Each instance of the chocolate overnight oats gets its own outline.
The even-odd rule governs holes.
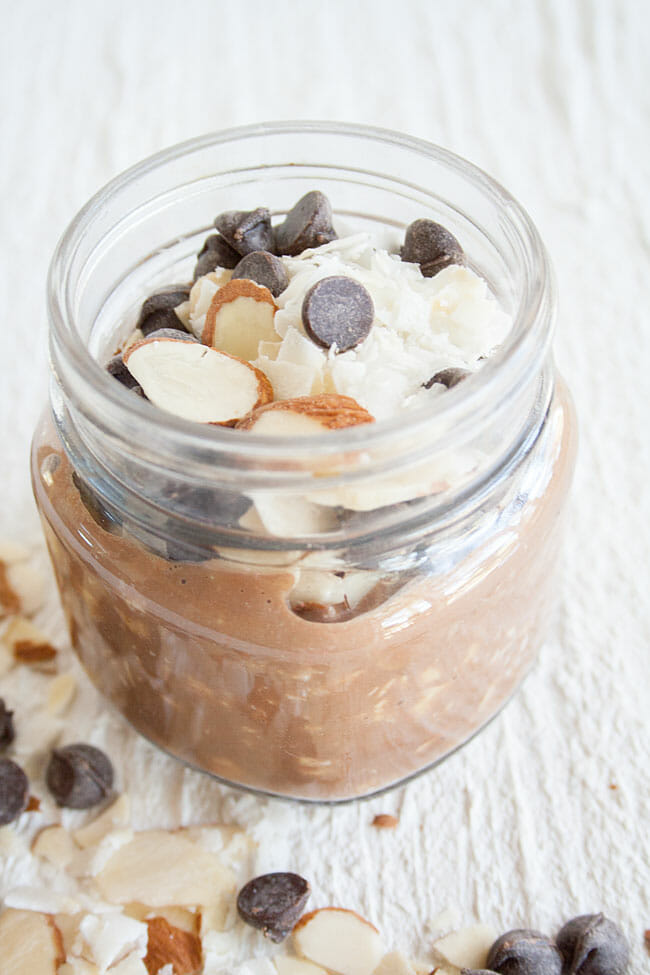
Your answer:
[[[543,279],[534,306],[514,270],[500,292],[480,248],[425,212],[398,229],[388,218],[370,229],[313,186],[283,209],[263,183],[247,209],[219,209],[212,232],[166,233],[157,250],[127,238],[146,257],[104,277],[93,309],[53,298],[54,422],[46,417],[33,443],[34,485],[74,645],[91,678],[139,731],[172,754],[231,783],[289,797],[333,802],[369,794],[420,772],[462,744],[500,709],[532,665],[553,612],[554,572],[576,445],[572,405],[547,353],[553,302]],[[99,228],[92,248],[94,274],[108,234]],[[66,273],[88,289],[77,251]],[[97,212],[86,212],[67,234],[70,243]],[[111,189],[114,204],[127,187],[129,173]],[[61,272],[66,260],[66,237],[53,266]]]

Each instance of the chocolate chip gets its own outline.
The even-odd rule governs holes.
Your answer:
[[[368,335],[372,326],[374,315],[374,307],[371,297],[366,288],[354,279],[344,276],[332,276],[321,279],[306,292],[302,307],[302,320],[306,332],[313,341],[320,346],[328,348],[335,344],[338,352],[343,352],[360,344]]]
[[[562,957],[558,949],[549,938],[537,931],[526,929],[516,929],[503,934],[492,946],[487,957],[487,969],[502,975],[562,975]]]
[[[248,882],[240,891],[237,900],[237,907],[240,917],[248,924],[263,931],[264,935],[277,944],[285,939],[301,915],[310,893],[310,887],[306,880],[296,874],[278,872],[260,876]]]
[[[455,386],[468,376],[470,375],[470,371],[459,368],[447,368],[436,373],[425,383],[422,384],[425,389],[429,389],[435,384],[441,384],[449,388]]]
[[[27,807],[29,800],[29,785],[27,777],[22,769],[10,759],[2,758],[0,762],[0,826],[13,822]]]
[[[250,211],[227,211],[217,216],[214,221],[215,227],[223,236],[229,245],[237,251],[239,255],[243,256],[254,251],[274,251],[274,234],[271,225],[270,211],[262,206]]]
[[[53,750],[46,772],[46,783],[58,805],[78,809],[85,809],[93,807],[107,797],[113,785],[113,770],[111,762],[101,750],[93,746],[79,743]]]
[[[309,248],[314,248],[338,238],[332,224],[332,210],[328,198],[321,191],[310,191],[302,197],[288,213],[284,221],[275,230],[275,240],[277,254],[297,255]]]
[[[420,264],[423,277],[433,277],[446,266],[465,263],[464,253],[457,239],[446,228],[430,219],[422,218],[410,224],[406,231],[404,243],[401,249],[400,254],[402,261]]]
[[[184,285],[174,285],[156,292],[145,300],[142,306],[137,326],[146,337],[151,332],[164,327],[183,328],[180,320],[173,309],[189,299],[189,287]]]
[[[138,385],[137,381],[132,375],[124,363],[121,355],[115,355],[109,362],[106,367],[109,374],[115,378],[127,388],[131,389]]]
[[[75,470],[72,474],[72,480],[79,493],[81,501],[95,522],[105,531],[113,533],[121,526],[122,522],[118,517],[108,510],[95,492],[81,478]],[[133,387],[134,392],[141,387]]]
[[[178,341],[193,342],[198,342],[198,339],[193,335],[180,328],[161,328],[147,334],[147,339],[173,339]]]
[[[230,246],[226,240],[221,235],[215,234],[207,238],[201,251],[199,252],[193,275],[193,281],[219,268],[233,269],[241,258],[240,254]]]
[[[277,256],[265,251],[254,251],[242,258],[233,271],[232,278],[236,279],[240,278],[251,280],[267,288],[275,298],[287,288],[289,281],[287,272],[283,263]]]
[[[557,944],[564,960],[566,975],[622,975],[626,970],[629,960],[629,945],[621,929],[612,921],[605,917],[602,913],[578,916],[566,923],[557,936]]]
[[[15,737],[15,733],[13,721],[13,712],[7,709],[4,700],[0,698],[0,748],[4,748],[11,744]]]

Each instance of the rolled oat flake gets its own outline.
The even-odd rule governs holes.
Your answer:
[[[0,763],[0,827],[12,822],[26,809],[29,799],[29,783],[26,775],[19,765],[7,758],[1,758]]]
[[[53,750],[46,772],[46,781],[48,788],[59,806],[78,809],[85,809],[93,807],[109,795],[113,784],[113,767],[108,757],[99,749],[90,745],[78,743]]]
[[[237,907],[240,917],[248,924],[263,931],[264,935],[274,942],[279,943],[285,939],[301,916],[310,893],[310,887],[307,881],[297,874],[286,872],[277,872],[256,877],[247,883],[240,891],[237,900]]]

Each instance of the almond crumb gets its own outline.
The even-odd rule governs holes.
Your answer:
[[[41,802],[36,796],[30,795],[25,811],[28,812],[36,811],[40,810]]]
[[[399,823],[399,818],[390,814],[378,814],[374,816],[372,823],[373,826],[381,829],[394,829]]]

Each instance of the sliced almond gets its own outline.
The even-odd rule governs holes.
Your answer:
[[[0,561],[8,565],[15,563],[29,560],[31,554],[29,549],[21,544],[5,539],[0,539]]]
[[[9,563],[6,569],[6,575],[11,589],[18,595],[20,602],[20,612],[27,616],[32,616],[41,608],[45,595],[45,581],[42,573],[28,562],[23,560]]]
[[[20,597],[11,584],[9,578],[8,564],[0,559],[0,619],[6,616],[16,614],[20,612],[22,608]]]
[[[373,416],[352,398],[336,394],[321,394],[316,396],[304,396],[268,403],[259,407],[237,424],[238,429],[246,429],[256,434],[290,436],[303,435],[312,435],[328,430],[337,429],[374,422]]]
[[[73,673],[69,672],[58,675],[51,683],[48,693],[47,706],[48,713],[55,715],[63,714],[71,704],[76,693],[77,685],[76,678]]]
[[[89,823],[74,831],[74,840],[80,847],[85,848],[98,844],[106,836],[115,829],[121,829],[129,826],[131,817],[130,802],[128,794],[122,794],[106,809]]]
[[[95,880],[103,896],[111,903],[122,904],[140,902],[154,908],[170,905],[185,906],[200,906],[215,903],[225,892],[235,890],[235,879],[231,872],[224,868],[217,856],[199,847],[183,836],[161,830],[138,832],[130,842],[120,847],[107,862]]]
[[[286,955],[278,955],[273,959],[278,975],[328,975],[325,969],[305,959]]]
[[[196,422],[232,426],[251,411],[271,401],[273,397],[272,386],[265,375],[249,363],[225,352],[191,341],[183,341],[170,338],[158,339],[152,338],[136,344],[125,355],[124,360],[132,374],[142,387],[148,399],[157,406],[171,413]]]
[[[412,963],[400,952],[395,951],[386,953],[375,970],[374,975],[416,975],[416,969]],[[430,972],[430,965],[426,970]]]
[[[200,939],[195,935],[171,924],[164,917],[158,916],[147,921],[148,933],[147,952],[143,960],[149,975],[156,975],[164,965],[172,965],[174,975],[194,975],[202,970],[203,959]]]
[[[6,909],[0,917],[0,958],[2,975],[56,975],[58,966],[65,961],[60,933],[50,916],[33,911]]]
[[[37,856],[59,867],[64,868],[70,863],[78,850],[77,846],[67,830],[60,826],[54,825],[45,828],[38,834],[32,846],[32,853]]]
[[[82,958],[71,956],[58,970],[57,975],[102,975],[96,965]],[[110,971],[116,973],[115,968]],[[146,968],[142,971],[146,974]]]
[[[222,268],[218,268],[211,272],[198,278],[192,287],[189,299],[189,328],[196,338],[201,339],[205,323],[205,318],[212,299],[217,291],[230,280],[233,271]]]
[[[57,654],[57,650],[50,642],[48,637],[35,625],[23,617],[18,616],[10,622],[2,638],[5,644],[13,654],[16,662],[31,664],[47,663],[53,661]]]
[[[260,342],[280,341],[274,328],[274,317],[277,307],[270,291],[265,287],[247,279],[233,279],[218,290],[212,299],[207,312],[201,341],[206,345],[219,349],[246,360],[251,360],[257,357]]]
[[[384,953],[379,933],[373,925],[351,910],[330,907],[318,910],[303,916],[293,930],[293,940],[297,951],[307,959],[339,975],[371,975],[379,963]]]
[[[498,932],[491,926],[480,924],[455,931],[435,941],[433,947],[435,953],[456,967],[466,969],[485,969],[489,950],[498,936]]]

